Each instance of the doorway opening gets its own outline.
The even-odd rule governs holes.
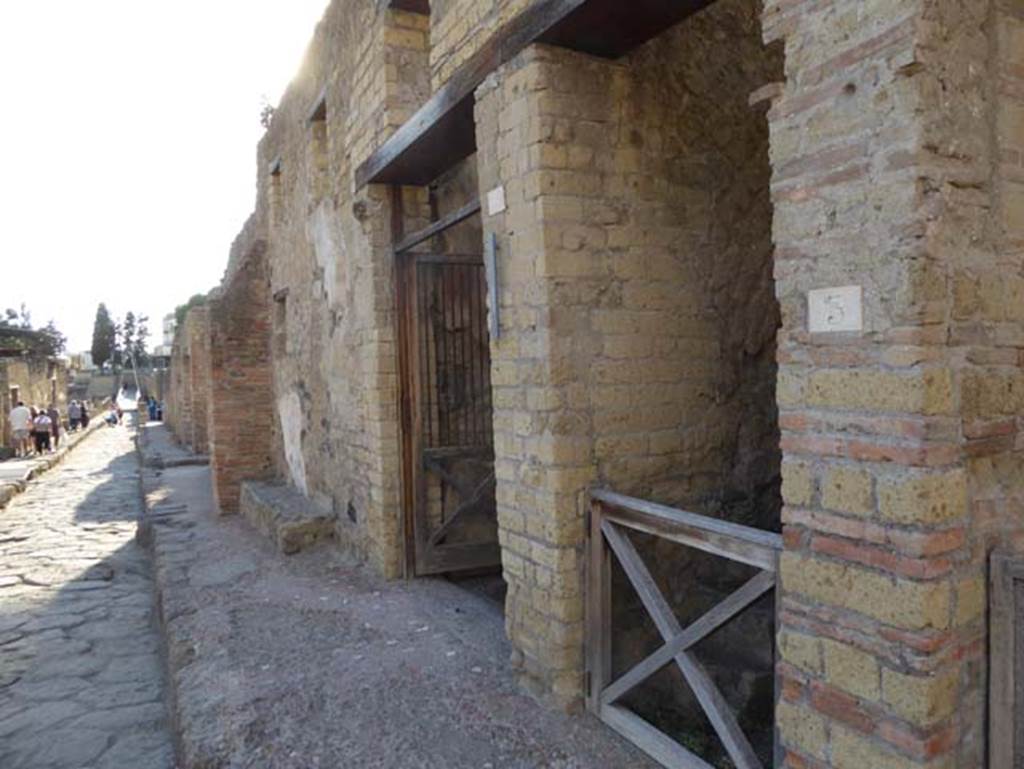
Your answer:
[[[430,185],[424,208],[429,224],[400,239],[395,247],[404,464],[407,573],[411,576],[448,575],[464,586],[497,601],[503,601],[496,512],[487,292],[479,203],[476,196],[475,156],[471,156]]]

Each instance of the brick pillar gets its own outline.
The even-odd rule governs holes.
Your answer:
[[[784,456],[785,552],[782,557],[779,619],[781,697],[776,716],[783,753],[778,765],[790,767],[982,767],[984,742],[985,567],[988,549],[1006,536],[980,537],[981,488],[986,466],[1008,456],[1014,440],[976,441],[984,431],[1007,432],[1006,417],[1019,407],[1003,397],[1020,385],[1021,320],[1006,317],[1012,303],[992,268],[1005,254],[995,233],[990,181],[994,164],[990,78],[994,42],[986,36],[993,5],[986,0],[871,3],[778,0],[765,4],[766,38],[785,40],[787,81],[770,114],[777,291],[783,310],[778,390]],[[810,334],[808,328],[808,291],[853,284],[863,287],[863,332]],[[990,492],[1005,502],[1008,486],[989,482]]]
[[[222,288],[220,295],[209,303],[210,347],[210,396],[208,403],[209,440],[214,494],[217,505],[222,513],[237,513],[241,481],[265,477],[271,470],[271,438],[274,413],[270,343],[271,327],[271,302],[264,241],[257,241],[243,262]]]
[[[208,440],[208,421],[207,416],[210,394],[211,361],[210,356],[210,316],[208,306],[199,306],[189,310],[185,323],[189,352],[189,396],[191,400],[189,411],[191,418],[189,442],[193,451],[198,454],[205,454],[209,451]]]
[[[582,680],[582,544],[584,540],[582,491],[597,477],[591,459],[592,427],[584,388],[578,385],[587,361],[585,350],[573,357],[572,324],[580,318],[576,307],[560,312],[553,306],[560,279],[573,279],[573,264],[583,275],[591,268],[584,253],[558,250],[557,204],[583,209],[578,188],[542,198],[541,179],[559,176],[548,153],[566,152],[539,140],[544,129],[540,106],[555,58],[550,50],[533,46],[501,69],[499,77],[479,89],[476,109],[479,181],[482,199],[493,187],[504,186],[507,211],[483,219],[486,237],[493,231],[499,238],[499,254],[501,338],[491,340],[493,416],[497,506],[503,570],[507,585],[506,626],[524,682],[539,693],[552,693],[559,703],[568,704],[580,695]],[[589,179],[597,193],[596,175],[566,172],[566,180],[575,175],[577,186]]]

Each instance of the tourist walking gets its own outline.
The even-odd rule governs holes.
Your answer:
[[[9,422],[11,426],[13,447],[15,452],[15,456],[26,457],[31,451],[30,441],[33,428],[31,411],[22,401],[18,401],[16,406],[9,412]]]
[[[50,451],[51,442],[52,421],[44,409],[38,408],[36,416],[33,421],[33,432],[36,453],[41,455],[44,451]]]
[[[47,414],[51,421],[52,447],[55,452],[59,447],[60,435],[62,426],[62,422],[60,413],[55,404],[50,404]]]
[[[81,422],[81,407],[76,400],[72,400],[68,407],[69,432],[76,432]]]
[[[90,417],[88,409],[88,405],[86,401],[82,401],[80,405],[80,413],[81,427],[84,429],[88,427]]]

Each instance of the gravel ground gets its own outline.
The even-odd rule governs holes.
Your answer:
[[[410,769],[649,768],[654,764],[589,715],[572,716],[551,711],[520,691],[514,680],[500,607],[484,596],[442,580],[381,582],[330,544],[285,557],[239,518],[214,516],[208,467],[148,468],[145,484],[151,512],[147,535],[155,555],[155,573],[168,646],[170,674],[183,759],[187,766],[218,768],[304,769],[323,767]],[[164,427],[146,428],[148,451],[173,458]]]

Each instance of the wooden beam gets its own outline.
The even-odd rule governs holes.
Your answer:
[[[583,4],[587,0],[543,0],[530,6],[503,26],[467,60],[425,104],[356,170],[355,179],[357,189],[369,183],[389,183],[421,186],[427,184],[453,165],[475,151],[475,123],[473,117],[474,91],[488,75]]]
[[[608,506],[605,517],[616,524],[664,538],[691,547],[768,571],[774,572],[777,567],[777,553],[782,550],[782,539],[780,535],[630,497],[606,490],[591,490],[591,498]]]
[[[489,74],[534,42],[542,42],[608,58],[617,58],[710,4],[711,0],[636,0],[626,3],[621,0],[542,0],[529,6],[502,27],[454,73],[444,85],[402,126],[355,171],[357,189],[369,183],[386,183],[422,186],[434,180],[443,172],[475,151],[474,92]]]
[[[628,740],[632,742],[668,769],[715,769],[712,766],[676,742],[643,719],[626,709],[615,705],[602,706],[599,714],[602,721]]]
[[[589,0],[538,38],[539,42],[568,48],[603,58],[619,58],[710,4],[714,0],[631,0],[627,3],[620,0]]]
[[[611,551],[606,545],[601,531],[602,510],[599,502],[591,500],[588,527],[590,536],[587,572],[586,635],[587,673],[588,677],[587,704],[592,713],[601,716],[601,696],[612,676],[612,574]]]
[[[482,207],[478,198],[426,227],[403,238],[394,248],[394,254],[400,254],[406,251],[465,220],[479,212]]]
[[[430,4],[429,0],[388,0],[388,7],[393,10],[399,10],[426,15],[430,15]]]
[[[671,662],[677,654],[690,648],[732,619],[737,614],[774,587],[775,583],[774,575],[768,572],[761,572],[712,608],[670,641],[625,673],[601,693],[601,704],[611,704],[665,665]]]

